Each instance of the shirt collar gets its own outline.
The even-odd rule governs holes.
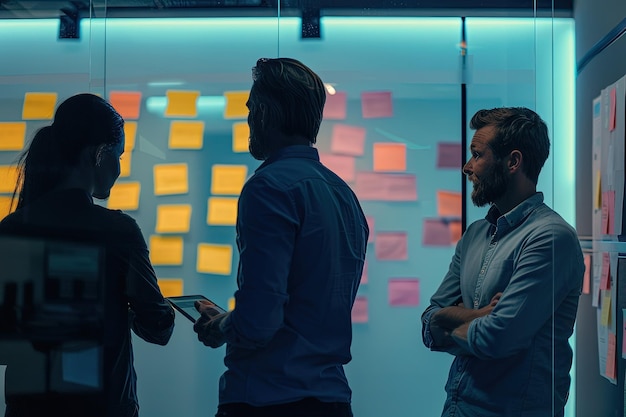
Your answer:
[[[282,159],[293,158],[305,158],[314,160],[319,161],[319,154],[317,149],[311,146],[305,145],[292,145],[280,149],[275,152],[258,167],[255,171],[256,172],[262,169],[272,163]]]
[[[518,224],[540,205],[544,202],[544,196],[542,192],[537,192],[506,213],[502,215],[496,206],[492,205],[485,218],[491,224],[499,227],[506,223],[510,229]]]

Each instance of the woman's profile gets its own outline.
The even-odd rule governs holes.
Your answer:
[[[29,392],[30,376],[40,377],[39,372],[49,372],[49,363],[42,362],[40,349],[23,350],[9,358],[5,379],[6,417],[52,415],[75,416],[138,416],[138,402],[130,331],[148,342],[163,345],[169,341],[174,325],[174,312],[160,292],[155,274],[149,259],[147,246],[139,226],[131,217],[118,210],[111,210],[94,203],[93,198],[106,199],[120,174],[120,158],[124,150],[124,120],[107,101],[95,95],[86,93],[72,96],[60,104],[55,113],[52,124],[38,130],[27,149],[20,157],[18,182],[13,198],[17,199],[16,210],[0,221],[0,236],[15,236],[95,243],[103,247],[105,252],[104,273],[104,308],[102,359],[102,394],[92,396],[79,393],[57,392],[48,388],[42,392]],[[45,352],[46,361],[67,352]]]

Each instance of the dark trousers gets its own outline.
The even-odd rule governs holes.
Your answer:
[[[353,417],[350,404],[346,403],[334,402],[330,403],[326,402],[322,402],[314,398],[306,398],[299,401],[289,403],[258,407],[252,406],[245,403],[239,403],[223,404],[218,407],[218,411],[215,417]]]

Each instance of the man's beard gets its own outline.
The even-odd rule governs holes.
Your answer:
[[[482,207],[488,204],[491,204],[504,195],[510,183],[510,178],[507,174],[505,164],[498,163],[489,171],[483,174],[474,185],[471,198],[475,206]]]

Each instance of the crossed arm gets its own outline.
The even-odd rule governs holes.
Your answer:
[[[454,354],[460,354],[466,352],[467,336],[469,325],[474,319],[488,315],[494,308],[501,297],[502,293],[498,293],[492,297],[489,304],[479,309],[466,308],[462,303],[456,305],[443,308],[433,314],[430,320],[430,332],[435,345],[441,348],[441,350]]]

